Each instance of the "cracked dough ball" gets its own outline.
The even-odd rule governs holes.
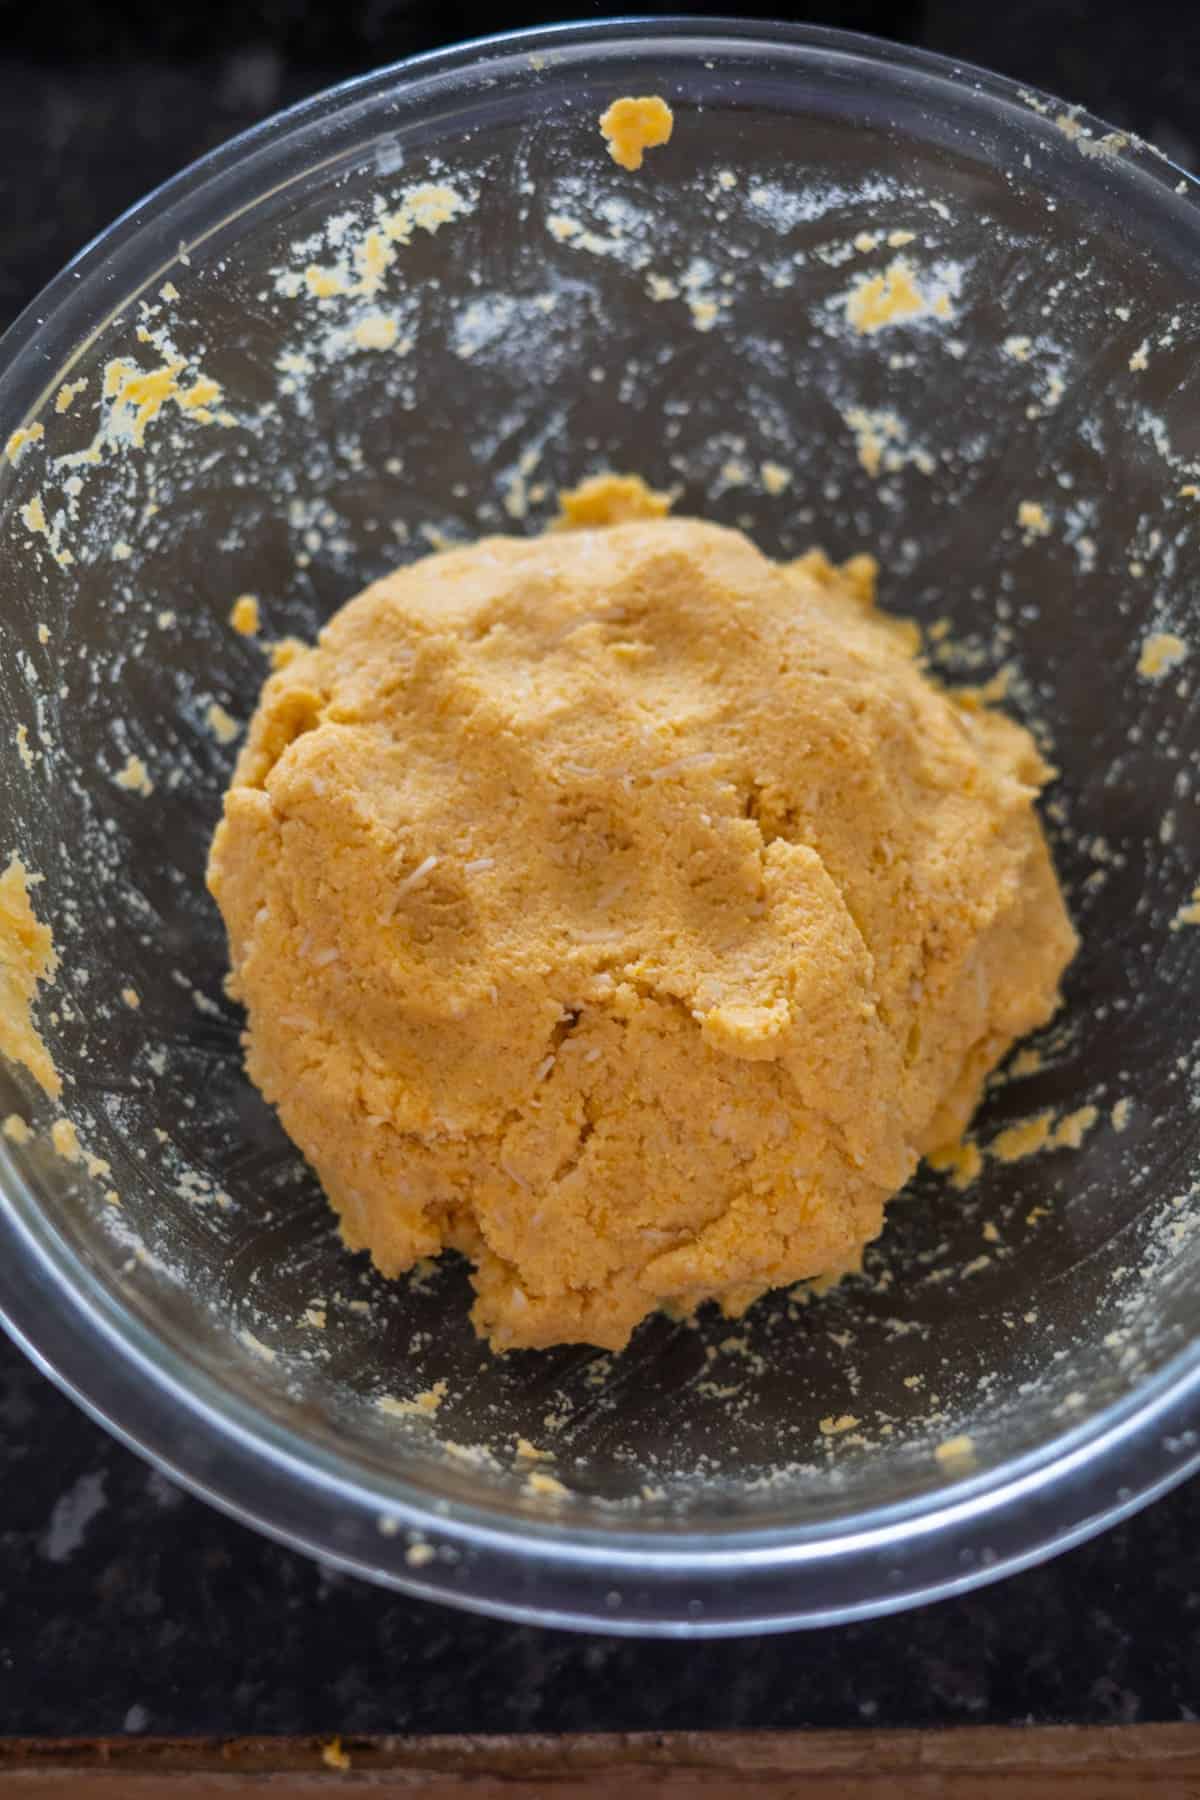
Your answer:
[[[647,1312],[717,1299],[736,1312],[767,1288],[854,1264],[918,1159],[963,1131],[987,1076],[1015,1038],[1051,1017],[1074,940],[1033,802],[1048,773],[1028,733],[968,693],[947,694],[915,662],[916,630],[873,610],[871,558],[834,570],[820,554],[776,566],[739,533],[694,520],[655,519],[523,540],[496,538],[427,558],[376,583],[338,612],[316,644],[266,682],[211,851],[210,884],[229,927],[233,992],[246,1003],[248,1069],[320,1176],[351,1248],[367,1248],[386,1275],[452,1245],[474,1262],[476,1327],[499,1349],[582,1341],[617,1349]]]

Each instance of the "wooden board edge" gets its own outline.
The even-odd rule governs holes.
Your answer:
[[[915,1800],[961,1794],[971,1800],[1060,1800],[1142,1800],[1152,1790],[1158,1800],[1200,1794],[1200,1723],[1138,1726],[969,1727],[941,1730],[403,1737],[0,1739],[0,1800],[76,1800],[86,1792],[97,1800],[183,1800],[270,1796],[272,1800],[305,1800],[337,1791],[433,1795],[438,1800],[567,1800],[664,1795],[677,1800],[743,1800],[747,1794],[822,1800]]]

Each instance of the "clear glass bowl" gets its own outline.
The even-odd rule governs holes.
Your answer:
[[[98,1419],[195,1490],[275,1536],[377,1580],[512,1617],[625,1631],[717,1633],[843,1620],[959,1590],[1065,1546],[1147,1500],[1194,1466],[1200,1125],[1194,1027],[1200,935],[1177,918],[1200,876],[1195,669],[1200,636],[1198,189],[1150,150],[1003,81],[851,36],[754,24],[660,21],[559,28],[468,46],[366,77],[285,114],[198,163],[85,250],[7,335],[0,370],[0,431],[44,425],[1,473],[0,853],[21,851],[63,962],[40,1010],[80,1138],[111,1174],[63,1161],[45,1134],[54,1113],[19,1070],[0,1070],[0,1109],[35,1121],[28,1145],[1,1140],[0,1300],[15,1338]],[[223,998],[224,937],[201,876],[234,750],[221,723],[249,715],[266,659],[227,624],[235,595],[259,595],[267,636],[307,635],[366,580],[446,539],[541,528],[559,485],[609,466],[682,488],[680,508],[742,525],[770,552],[877,550],[886,605],[930,625],[932,662],[952,679],[1001,679],[1062,770],[1047,811],[1083,943],[1061,1019],[993,1086],[978,1137],[1039,1113],[1097,1109],[1080,1147],[987,1163],[967,1192],[926,1171],[895,1204],[864,1276],[822,1295],[776,1294],[741,1321],[652,1319],[615,1359],[580,1347],[494,1359],[472,1336],[461,1266],[389,1285],[341,1249],[320,1192],[241,1071],[238,1011]],[[605,155],[597,115],[620,93],[664,93],[676,110],[675,138],[630,176]],[[918,285],[916,311],[861,332],[848,299],[901,257]],[[1196,647],[1163,677],[1137,672],[1146,635],[1169,630]],[[131,755],[144,759],[150,792],[117,782]],[[553,1453],[531,1465],[518,1437]]]

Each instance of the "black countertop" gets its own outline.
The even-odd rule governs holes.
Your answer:
[[[0,1341],[0,1735],[368,1733],[775,1728],[1192,1720],[1200,1711],[1200,1481],[1185,1487],[1096,1542],[985,1591],[889,1620],[751,1642],[646,1645],[477,1620],[375,1590],[272,1545],[181,1493],[100,1432]],[[402,0],[258,0],[235,8],[197,0],[172,10],[123,0],[109,8],[6,10],[0,88],[0,322],[6,323],[76,249],[122,209],[198,154],[273,110],[358,70],[476,31],[561,16],[555,6],[473,16],[462,6],[417,7]],[[1186,24],[1164,0],[1108,10],[1102,21],[1087,0],[1052,0],[984,9],[938,0],[888,6],[863,3],[819,8],[819,18],[965,56],[1061,94],[1151,138],[1187,167],[1200,165],[1200,17]]]

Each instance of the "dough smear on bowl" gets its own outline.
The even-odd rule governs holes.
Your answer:
[[[963,1132],[989,1074],[1015,1039],[1050,1018],[1075,941],[1033,802],[1049,773],[1028,732],[968,694],[943,691],[920,668],[915,628],[874,610],[874,561],[771,563],[742,534],[693,519],[637,518],[531,539],[494,538],[428,557],[371,585],[265,685],[212,847],[209,881],[229,929],[232,992],[247,1005],[247,1068],[321,1178],[347,1240],[391,1276],[450,1246],[474,1262],[475,1324],[497,1349],[581,1341],[618,1349],[647,1312],[715,1299],[735,1313],[768,1288],[854,1264],[918,1159]]]

